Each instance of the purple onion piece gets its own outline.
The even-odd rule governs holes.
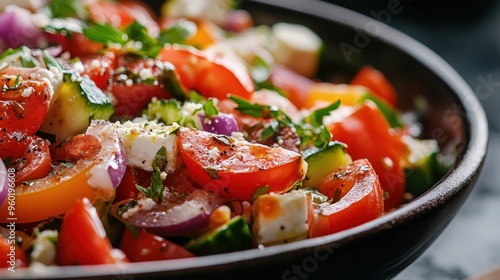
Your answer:
[[[165,237],[170,236],[189,236],[198,233],[208,226],[210,216],[211,212],[226,200],[219,195],[200,189],[194,191],[183,203],[172,205],[156,204],[152,209],[144,210],[142,203],[146,204],[145,199],[141,199],[137,200],[138,205],[123,214],[119,215],[117,213],[120,206],[132,200],[121,201],[114,205],[113,212],[118,219],[131,224],[138,228],[143,229],[153,234]]]
[[[36,48],[44,47],[46,43],[46,39],[44,34],[42,31],[33,21],[31,12],[23,8],[11,5],[0,15],[0,52],[2,52],[9,48],[16,48],[24,45],[29,47]]]
[[[2,207],[6,200],[7,199],[9,184],[7,169],[3,161],[3,160],[0,159],[0,207]]]
[[[231,136],[233,132],[237,132],[239,131],[237,123],[233,115],[231,114],[220,113],[216,116],[210,117],[212,118],[207,119],[203,113],[198,114],[204,131],[222,135]]]
[[[90,178],[89,178],[88,182],[94,189],[99,191],[106,198],[111,198],[114,194],[114,190],[120,183],[125,173],[126,167],[126,156],[124,148],[116,131],[110,122],[102,120],[93,120],[87,129],[86,134],[96,137],[99,141],[101,145],[101,149],[96,157],[97,164],[94,165],[89,171]]]

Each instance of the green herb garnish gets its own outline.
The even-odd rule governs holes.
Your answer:
[[[165,168],[167,163],[166,154],[166,147],[161,147],[157,152],[154,159],[152,164],[153,170],[153,174],[152,174],[150,186],[146,188],[136,184],[136,188],[141,192],[148,197],[153,199],[158,203],[162,203],[164,185],[163,187],[163,181],[161,178],[161,173]]]

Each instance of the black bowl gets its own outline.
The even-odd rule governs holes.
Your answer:
[[[426,136],[436,139],[445,153],[455,157],[455,162],[451,170],[428,191],[409,203],[375,220],[354,228],[327,236],[266,248],[190,259],[128,264],[120,267],[112,266],[50,267],[35,272],[25,271],[4,274],[0,272],[0,277],[63,279],[76,278],[135,279],[156,277],[166,279],[288,279],[386,279],[395,276],[423,253],[451,221],[471,191],[478,178],[484,162],[488,141],[487,123],[483,109],[468,85],[449,65],[434,53],[414,40],[395,30],[372,19],[342,8],[318,1],[286,0],[256,0],[245,1],[241,4],[252,13],[257,24],[270,24],[281,21],[304,24],[314,30],[326,41],[325,61],[321,66],[321,78],[333,78],[339,82],[348,81],[363,64],[370,64],[379,69],[394,83],[405,111],[413,109],[413,98],[421,94],[429,102],[429,111],[424,120]]]

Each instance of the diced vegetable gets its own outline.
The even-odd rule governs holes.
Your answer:
[[[321,182],[326,175],[330,174],[339,168],[344,167],[352,163],[352,160],[349,154],[345,151],[346,145],[339,142],[331,142],[327,147],[320,149],[312,149],[304,153],[305,160],[308,164],[308,169],[305,177],[302,183],[302,188],[317,188],[320,186]]]
[[[40,130],[45,133],[54,135],[55,139],[55,143],[59,143],[70,137],[85,131],[92,119],[97,119],[108,120],[115,111],[108,96],[95,86],[95,83],[87,76],[80,77],[76,74],[71,72],[63,72],[63,82],[54,94],[49,106],[49,110]]]
[[[250,227],[242,216],[234,216],[228,223],[208,232],[205,234],[189,242],[186,246],[188,250],[196,255],[208,255],[239,251],[252,248],[253,242]]]

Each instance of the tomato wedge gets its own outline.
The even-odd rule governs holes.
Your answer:
[[[74,201],[72,206],[64,217],[58,237],[57,246],[56,263],[59,265],[80,265],[111,264],[120,263],[128,261],[124,253],[120,250],[113,248],[107,236],[96,210],[87,198]]]
[[[367,65],[360,69],[358,73],[354,77],[351,82],[352,85],[359,85],[364,86],[371,90],[374,94],[383,99],[393,107],[395,108],[397,105],[397,97],[395,89],[382,72],[372,67]]]
[[[34,134],[40,127],[46,115],[52,93],[52,88],[47,81],[24,80],[20,75],[10,75],[2,74],[0,80],[0,158],[5,159],[10,158],[14,160],[20,157],[25,151],[28,144],[26,137]],[[4,73],[9,72],[6,69]]]
[[[363,158],[367,158],[378,175],[382,188],[387,193],[387,197],[384,203],[385,207],[385,211],[398,207],[401,203],[405,189],[405,176],[402,163],[408,149],[402,141],[400,136],[391,129],[388,123],[382,114],[374,104],[370,102],[365,102],[351,114],[339,122],[333,124],[329,127],[334,139],[347,144],[347,151],[353,160]]]
[[[0,268],[12,268],[14,269],[26,267],[28,266],[28,259],[25,252],[21,247],[14,243],[10,243],[12,239],[8,239],[2,235],[0,235]]]
[[[335,233],[364,223],[372,220],[382,215],[384,210],[383,193],[376,173],[368,160],[364,159],[358,159],[348,166],[327,176],[322,182],[320,189],[332,199],[335,193],[340,191],[342,197],[338,201],[326,206],[322,205],[316,211],[312,219],[310,219],[310,238]]]
[[[161,260],[165,260],[186,258],[195,257],[192,253],[188,251],[181,246],[176,244],[161,237],[147,232],[140,229],[136,237],[128,230],[125,230],[120,244],[120,248],[131,262],[137,262]]]
[[[189,128],[181,128],[178,133],[177,141],[182,159],[186,165],[193,179],[205,189],[214,191],[226,196],[241,200],[250,201],[257,189],[267,187],[269,192],[280,194],[289,190],[294,184],[305,176],[306,166],[305,162],[300,154],[279,147],[273,148],[259,144],[252,144],[246,141],[218,135]]]
[[[226,99],[228,94],[237,95],[249,99],[254,89],[254,84],[249,72],[244,63],[235,58],[228,59],[228,57],[218,54],[210,53],[201,51],[192,47],[183,47],[175,45],[164,46],[158,56],[160,60],[169,62],[173,64],[180,78],[181,82],[186,88],[200,92],[205,97],[212,97],[220,99]]]

